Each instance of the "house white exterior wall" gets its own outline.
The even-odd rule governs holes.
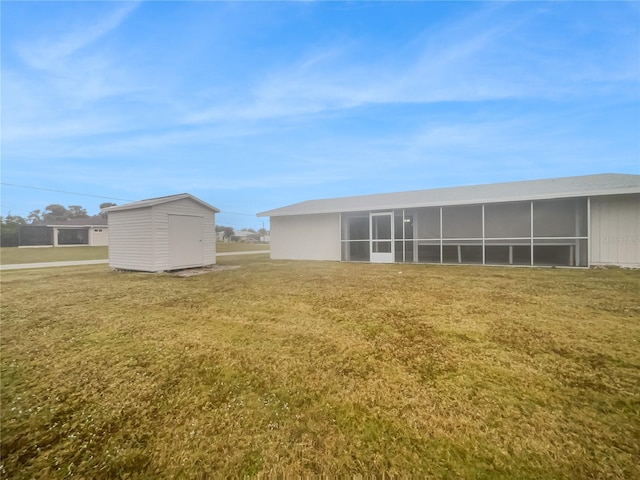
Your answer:
[[[340,261],[341,257],[340,226],[340,214],[336,213],[329,214],[303,215],[271,217],[271,259],[320,260],[331,260]]]
[[[96,227],[89,227],[89,246],[108,246],[109,240],[108,227],[104,226],[100,226]]]
[[[109,226],[109,264],[112,268],[153,272],[215,264],[216,254],[215,211],[189,198],[180,198],[153,205],[113,211],[108,210]],[[170,230],[170,220],[172,216],[201,219],[201,231],[195,233],[197,239],[189,238],[189,243],[184,245],[172,245]],[[174,255],[184,249],[193,251],[194,245],[200,245],[201,251],[193,253],[202,254],[195,260],[185,261],[182,255]],[[179,256],[181,261],[175,261]]]
[[[618,196],[610,196],[592,197],[590,201],[591,220],[590,225],[590,265],[617,265],[627,267],[640,267],[640,195],[620,195]]]
[[[109,246],[109,235],[107,226],[99,226],[91,227],[93,226],[83,227],[81,226],[65,227],[52,226],[52,246],[57,247],[95,246]],[[86,230],[88,242],[87,244],[77,244],[61,245],[59,242],[59,232],[62,230]]]

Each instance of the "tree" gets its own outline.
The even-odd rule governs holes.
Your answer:
[[[12,215],[9,211],[9,214],[5,217],[0,216],[0,221],[3,226],[8,225],[24,225],[28,222],[22,217],[17,215]]]
[[[232,237],[234,233],[234,229],[231,227],[229,227],[221,225],[216,225],[215,229],[217,233],[218,232],[225,232],[223,233],[223,237],[226,241],[227,240]]]
[[[37,209],[29,213],[27,220],[32,224],[36,222],[38,222],[42,220],[42,214],[41,210]]]
[[[103,211],[105,209],[110,207],[117,206],[118,205],[112,202],[104,202],[99,205],[100,211],[100,216],[103,218],[107,218],[107,213]]]
[[[63,206],[58,204],[49,204],[45,209],[45,211],[42,216],[42,219],[48,222],[57,222],[66,220],[68,217],[68,213],[67,209]]]
[[[67,218],[86,218],[89,216],[86,210],[86,209],[81,206],[77,205],[70,205],[67,211]]]
[[[89,216],[85,208],[79,205],[70,205],[68,209],[61,205],[57,204],[51,204],[46,207],[44,212],[42,215],[42,220],[49,222],[63,222],[72,218],[87,218]]]
[[[235,231],[232,227],[224,227],[223,232],[224,230],[224,237],[225,239],[229,239],[234,235]]]

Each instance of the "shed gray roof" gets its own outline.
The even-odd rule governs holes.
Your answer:
[[[259,213],[258,216],[280,216],[374,210],[388,209],[504,202],[606,195],[640,193],[640,175],[624,174],[598,174],[593,175],[513,182],[401,192],[305,201],[280,208]]]
[[[183,193],[174,195],[160,197],[143,200],[117,206],[109,207],[103,210],[103,212],[111,213],[111,212],[135,209],[140,208],[145,208],[154,206],[187,198],[192,200],[211,210],[216,213],[220,213],[219,209],[207,203],[188,193]]]

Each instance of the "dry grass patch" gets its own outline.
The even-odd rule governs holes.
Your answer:
[[[10,272],[2,274],[2,472],[10,478],[46,478],[73,475],[87,478],[138,477],[195,477],[239,475],[382,474],[443,478],[640,478],[640,339],[639,272],[619,270],[582,270],[376,265],[311,262],[273,262],[261,257],[228,257],[221,263],[239,265],[243,268],[190,277],[111,272],[104,266]]]
[[[17,264],[47,262],[63,261],[108,259],[108,247],[104,246],[92,247],[94,246],[74,246],[72,247],[53,247],[31,248],[6,247],[0,248],[0,264],[4,265],[11,264]],[[269,244],[235,243],[227,243],[219,242],[216,246],[217,253],[223,253],[249,251],[269,251]]]

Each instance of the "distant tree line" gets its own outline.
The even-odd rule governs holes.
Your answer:
[[[70,219],[77,218],[90,218],[85,208],[79,205],[70,205],[67,207],[57,204],[50,204],[43,210],[37,209],[30,212],[27,218],[16,215],[9,214],[4,217],[0,216],[0,246],[18,246],[19,242],[19,230],[21,225],[36,224],[42,222],[50,223],[63,222]],[[117,204],[106,202],[99,205],[100,210]]]
[[[260,242],[263,236],[269,235],[269,233],[266,229],[262,228],[257,231],[252,228],[243,228],[242,231],[251,233],[245,237],[245,236],[236,236],[236,230],[232,227],[225,226],[221,225],[216,225],[216,233],[223,232],[223,241],[247,241]]]
[[[38,209],[31,211],[26,218],[16,215],[9,214],[4,217],[0,215],[0,247],[18,246],[20,225],[31,225],[41,223],[52,223],[63,222],[70,219],[79,218],[89,218],[87,211],[84,207],[77,205],[69,205],[67,208],[59,204],[50,204],[42,210]],[[223,236],[225,240],[230,240],[236,230],[232,227],[220,225],[215,225],[216,232],[224,232]],[[259,241],[259,235],[266,235],[269,233],[263,228],[257,231],[250,228],[246,230],[255,234]],[[104,202],[99,205],[100,210],[116,205],[115,203],[109,202]]]

